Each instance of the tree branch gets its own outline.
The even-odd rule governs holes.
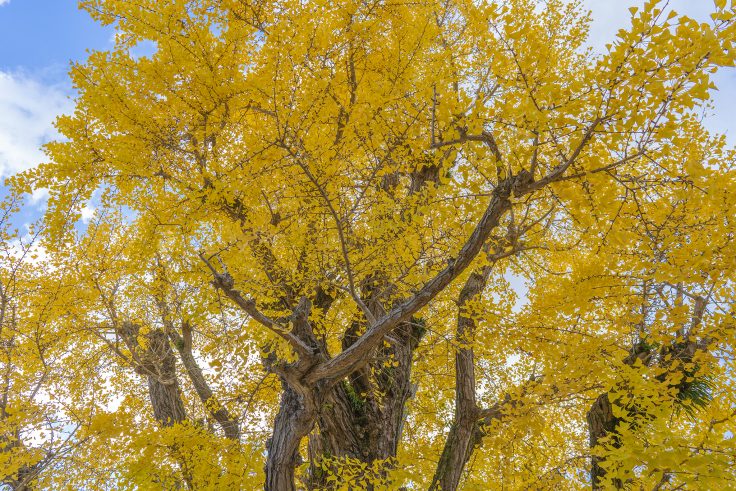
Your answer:
[[[217,421],[227,438],[238,441],[240,435],[239,422],[231,416],[229,412],[217,399],[206,380],[199,365],[194,357],[192,350],[192,329],[188,321],[182,322],[182,336],[170,329],[169,335],[173,340],[178,351],[182,362],[199,398],[213,418]]]
[[[491,233],[498,225],[502,216],[511,208],[510,195],[521,175],[501,181],[493,192],[491,201],[472,234],[464,245],[455,259],[450,259],[447,266],[438,273],[410,298],[394,308],[368,329],[355,343],[334,358],[316,366],[305,378],[306,383],[314,383],[325,379],[336,380],[365,365],[369,359],[368,353],[375,348],[385,336],[401,322],[406,320],[423,307],[465,270],[480,252]]]
[[[288,342],[292,347],[300,356],[309,357],[313,355],[313,350],[286,328],[259,311],[254,300],[250,299],[244,298],[239,290],[234,289],[234,281],[232,277],[229,273],[219,273],[203,253],[199,253],[200,258],[212,272],[214,279],[211,283],[222,292],[252,318]]]

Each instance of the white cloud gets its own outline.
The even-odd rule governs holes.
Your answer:
[[[53,123],[57,116],[66,112],[71,112],[73,106],[66,93],[60,87],[45,85],[27,76],[17,74],[0,72],[0,177],[4,177],[18,171],[32,167],[43,161],[44,157],[39,146],[57,136]]]
[[[5,4],[9,3],[10,0],[0,0],[0,6],[4,5]]]
[[[94,217],[96,211],[95,207],[89,204],[86,204],[81,210],[81,219],[84,224],[88,224],[90,220]]]

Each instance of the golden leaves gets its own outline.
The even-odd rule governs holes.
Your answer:
[[[711,24],[703,25],[650,1],[631,11],[632,22],[602,55],[584,49],[589,20],[573,2],[513,0],[501,4],[478,2],[222,2],[93,0],[82,3],[97,19],[121,31],[112,50],[94,53],[70,72],[78,93],[75,112],[57,121],[64,140],[46,145],[50,162],[13,180],[19,192],[48,186],[51,196],[45,231],[56,274],[42,275],[30,267],[27,282],[46,293],[62,277],[61,297],[43,305],[36,296],[22,304],[44,342],[57,338],[64,351],[55,360],[76,378],[51,377],[84,433],[77,456],[91,467],[116,470],[116,484],[142,489],[183,486],[187,478],[194,489],[251,489],[260,486],[267,424],[278,409],[279,379],[262,367],[281,369],[299,361],[294,349],[230,304],[211,284],[212,275],[199,258],[204,257],[267,317],[292,330],[294,307],[307,297],[314,307],[306,321],[326,358],[333,357],[366,331],[369,316],[380,318],[455,260],[495,192],[509,177],[523,175],[533,192],[519,192],[466,274],[487,271],[486,290],[458,309],[461,282],[448,286],[420,314],[426,336],[414,354],[413,380],[421,385],[406,407],[406,431],[397,460],[366,462],[342,455],[320,461],[334,488],[390,487],[399,482],[426,485],[451,418],[455,353],[473,348],[479,400],[489,406],[509,395],[508,417],[483,428],[487,445],[476,451],[466,486],[558,489],[585,485],[589,452],[604,458],[610,479],[630,479],[650,489],[679,467],[711,484],[728,474],[728,460],[692,450],[701,444],[714,456],[734,449],[722,431],[733,431],[732,357],[720,364],[705,349],[685,361],[679,353],[690,337],[732,350],[732,313],[722,307],[733,301],[734,157],[723,140],[706,134],[697,118],[713,87],[710,73],[733,62],[733,6],[717,0]],[[153,329],[166,333],[173,351],[189,344],[218,396],[201,402],[192,383],[181,383],[190,422],[170,428],[154,426],[142,376],[157,375],[141,358]],[[584,418],[593,400],[608,392],[620,427],[600,448],[589,449]],[[240,415],[256,430],[230,445],[208,426],[207,418],[224,408]],[[365,377],[386,377],[401,366],[386,335]],[[687,420],[698,390],[685,402],[677,395],[700,380],[714,400]],[[84,230],[75,230],[80,208],[97,192],[103,192],[99,212]],[[43,358],[29,347],[22,368],[38,374]],[[458,317],[474,322],[475,335],[455,340]],[[93,489],[109,485],[79,471],[71,480]],[[646,344],[648,354],[631,360],[632,349]],[[140,330],[126,337],[124,322],[133,322]],[[388,390],[376,395],[377,406],[391,399]],[[16,414],[30,414],[35,407],[25,401]],[[704,298],[708,306],[698,319],[693,313]],[[151,53],[139,57],[137,49],[147,41]]]

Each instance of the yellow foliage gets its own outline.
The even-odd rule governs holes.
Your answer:
[[[735,65],[736,17],[733,2],[715,1],[710,23],[701,24],[653,0],[637,8],[604,53],[594,53],[585,45],[591,19],[578,1],[548,0],[379,2],[315,1],[84,0],[79,4],[98,21],[116,28],[115,46],[71,67],[76,109],[56,122],[62,138],[45,146],[49,162],[9,179],[13,192],[0,217],[0,380],[0,484],[32,468],[38,488],[53,489],[272,489],[438,489],[466,415],[460,489],[582,489],[591,486],[591,461],[603,471],[593,477],[602,487],[724,489],[734,488],[735,376],[736,153],[701,126],[718,68]],[[5,221],[19,210],[19,194],[44,187],[50,196],[44,223],[21,238]],[[604,431],[593,440],[594,406],[608,403]],[[98,211],[88,225],[79,223],[81,208],[92,199]],[[154,47],[146,57],[135,54],[142,42]],[[272,483],[284,468],[290,485]]]

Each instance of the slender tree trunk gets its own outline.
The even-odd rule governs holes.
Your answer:
[[[455,414],[429,490],[455,491],[459,486],[464,469],[473,453],[480,443],[483,436],[482,426],[502,417],[502,407],[507,404],[517,404],[508,395],[501,401],[486,409],[480,408],[477,403],[473,344],[475,340],[476,325],[472,312],[468,312],[470,305],[481,296],[486,286],[493,267],[496,261],[515,253],[519,232],[510,226],[506,238],[508,244],[498,243],[492,253],[488,253],[489,264],[471,273],[459,294],[456,339],[459,344],[455,357]],[[505,244],[512,246],[510,250],[506,250]]]
[[[488,266],[472,273],[461,290],[458,302],[459,314],[458,312],[456,339],[460,344],[455,356],[455,411],[454,420],[449,432],[430,489],[432,490],[453,491],[458,488],[463,470],[481,436],[479,425],[480,412],[476,400],[473,344],[475,329],[475,321],[465,311],[469,303],[480,295],[485,287],[490,270]]]
[[[594,402],[586,416],[588,427],[590,448],[595,447],[601,438],[610,434],[614,435],[619,421],[613,414],[612,405],[608,392],[600,395]],[[606,473],[605,469],[600,465],[605,459],[591,455],[591,485],[593,490],[603,489],[603,483]],[[631,350],[629,354],[624,360],[624,364],[631,366],[639,358],[644,364],[649,364],[651,357],[649,349],[641,343],[637,343]],[[623,483],[619,480],[614,480],[613,484],[615,489],[623,489]],[[618,445],[615,440],[612,445]]]
[[[172,426],[185,420],[187,416],[181,395],[176,368],[176,358],[170,344],[168,337],[162,329],[154,329],[145,334],[145,342],[143,347],[139,341],[141,333],[141,326],[130,322],[123,322],[117,331],[132,354],[136,372],[146,377],[149,391],[149,396],[155,419],[163,426]]]
[[[229,412],[216,398],[205,378],[199,365],[194,357],[192,350],[192,335],[191,328],[186,322],[182,328],[182,336],[178,336],[172,328],[170,335],[174,339],[174,343],[180,355],[181,361],[198,396],[211,416],[215,419],[222,429],[226,437],[232,440],[238,441],[240,437],[240,425],[238,419],[233,417]]]
[[[176,360],[168,339],[162,330],[157,329],[148,334],[148,345],[146,353],[149,364],[147,376],[150,397],[155,419],[164,426],[172,426],[186,420],[186,413],[181,395],[176,369]]]
[[[443,490],[453,491],[457,489],[464,469],[472,453],[472,446],[477,440],[479,431],[477,421],[472,421],[469,417],[454,420],[451,426],[429,490]]]

